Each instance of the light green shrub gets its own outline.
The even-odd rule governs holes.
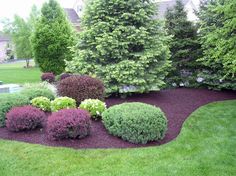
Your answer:
[[[67,97],[61,97],[57,98],[51,102],[51,110],[55,112],[56,111],[63,109],[77,108],[76,107],[76,101],[74,99]]]
[[[82,109],[87,110],[89,113],[90,111],[91,116],[94,118],[102,117],[101,116],[101,114],[106,110],[106,106],[105,102],[100,101],[102,100],[94,99],[87,99],[83,101],[82,101],[79,107]]]
[[[31,104],[35,107],[39,108],[44,111],[51,111],[51,103],[50,99],[49,99],[46,97],[38,97],[34,98],[32,101],[31,99]]]

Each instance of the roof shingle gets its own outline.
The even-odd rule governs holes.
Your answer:
[[[74,24],[79,23],[80,20],[78,15],[77,14],[74,9],[70,8],[64,8],[64,10],[70,22]]]

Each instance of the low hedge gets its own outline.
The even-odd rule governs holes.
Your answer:
[[[118,105],[113,106],[106,110],[102,115],[102,119],[105,126],[109,133],[116,136],[120,137],[125,140],[134,143],[140,143],[145,144],[150,141],[156,141],[164,138],[167,127],[167,120],[164,114],[161,109],[154,106],[148,104],[140,103],[134,102],[136,103],[125,103]]]
[[[22,106],[30,104],[30,102],[27,96],[23,95],[19,93],[15,93],[13,94],[1,94],[0,97],[0,127],[4,127],[5,125],[6,113],[12,108],[18,106]]]
[[[25,106],[21,107],[15,107],[10,110],[7,114],[6,117],[7,117],[6,124],[7,129],[11,131],[16,132],[28,130],[32,130],[38,127],[42,126],[43,121],[46,119],[46,116],[44,112],[39,109],[32,106]]]

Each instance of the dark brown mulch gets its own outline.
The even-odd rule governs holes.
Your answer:
[[[164,139],[158,142],[151,142],[145,145],[140,145],[132,144],[121,139],[108,134],[101,121],[93,121],[92,126],[92,130],[91,135],[83,139],[75,140],[49,141],[46,137],[44,129],[27,132],[22,132],[16,133],[10,132],[5,128],[0,128],[0,138],[5,139],[11,140],[22,141],[30,143],[34,143],[52,146],[59,146],[75,148],[118,148],[139,147],[159,145],[166,143],[176,138],[180,131],[183,123],[190,114],[199,107],[205,104],[215,101],[232,99],[236,99],[236,92],[230,91],[213,91],[202,89],[187,89],[183,88],[181,89],[165,90],[158,92],[149,93],[147,94],[135,95],[126,99],[122,99],[117,97],[108,98],[106,101],[109,106],[120,103],[125,102],[142,102],[152,104],[158,106],[165,112],[168,119],[168,130],[166,135]]]

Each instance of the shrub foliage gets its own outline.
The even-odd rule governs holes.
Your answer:
[[[107,109],[102,115],[103,122],[106,128],[110,134],[120,137],[123,139],[133,143],[140,143],[144,144],[150,141],[155,141],[164,138],[167,127],[167,120],[164,114],[161,109],[154,106],[142,103],[124,103],[122,104],[113,106]]]
[[[55,112],[48,118],[47,127],[48,138],[52,140],[57,140],[69,138],[75,139],[76,138],[82,138],[88,135],[89,135],[91,126],[90,116],[88,112],[84,110],[78,109],[64,109],[57,112]]]
[[[104,86],[102,82],[99,79],[93,78],[89,76],[82,76],[74,75],[60,81],[58,85],[58,92],[60,96],[65,96],[70,97],[76,100],[78,104],[82,101],[89,98],[94,99],[103,99],[104,93]]]
[[[167,73],[167,69],[169,65],[169,51],[167,43],[168,39],[161,23],[153,18],[156,11],[155,5],[150,1],[119,0],[115,1],[99,0],[92,0],[94,1],[89,1],[82,20],[83,30],[79,35],[79,41],[74,49],[75,51],[75,56],[71,61],[67,63],[67,70],[83,74],[94,75],[103,80],[107,93],[120,92],[118,93],[141,92],[152,90],[159,90],[164,84],[163,80]]]
[[[72,74],[68,73],[63,73],[61,74],[59,79],[62,80],[68,77],[72,76]]]
[[[55,80],[55,75],[52,73],[43,73],[41,77],[42,82],[43,81],[46,81],[50,83],[54,82]]]
[[[37,97],[32,100],[31,101],[32,106],[39,108],[44,111],[51,111],[51,103],[50,99],[49,99],[45,97]]]
[[[42,122],[46,119],[46,114],[37,108],[30,106],[25,106],[23,107],[15,107],[7,113],[6,118],[7,116],[6,125],[8,130],[16,132],[21,131],[28,130],[32,130],[40,126],[42,126]]]
[[[200,33],[201,42],[203,50],[203,57],[199,60],[205,68],[198,75],[204,79],[203,83],[210,88],[217,89],[231,89],[236,90],[236,51],[235,47],[236,35],[236,27],[235,25],[236,17],[235,13],[236,9],[236,1],[228,0],[223,1],[221,0],[214,0],[210,1],[207,1],[201,5],[200,11],[199,13]]]
[[[94,99],[87,99],[83,101],[82,101],[79,107],[82,109],[86,110],[90,113],[92,117],[96,119],[96,118],[100,118],[102,113],[106,110],[106,103],[101,101],[102,100]]]
[[[42,86],[39,84],[34,84],[27,86],[23,87],[23,91],[22,89],[21,94],[27,96],[29,100],[31,100],[37,97],[40,97],[41,96],[49,98],[51,100],[53,100],[55,98],[55,94],[51,89],[46,87],[47,86]]]
[[[76,101],[74,99],[67,97],[60,97],[58,98],[57,98],[51,102],[51,110],[53,111],[57,111],[63,109],[76,108]]]
[[[21,106],[28,105],[30,102],[27,96],[22,95],[18,93],[16,94],[1,94],[0,97],[0,127],[4,127],[5,125],[6,113],[12,108],[16,106]]]
[[[49,0],[49,2],[44,3],[41,12],[41,16],[36,25],[36,28],[33,34],[32,45],[33,43],[33,51],[36,61],[43,72],[52,72],[55,74],[59,74],[63,72],[65,68],[65,59],[70,60],[72,56],[69,47],[72,47],[74,43],[73,40],[73,35],[72,28],[67,19],[62,9],[56,0]]]
[[[197,84],[196,78],[197,73],[196,72],[199,68],[200,63],[197,63],[197,59],[201,56],[198,56],[201,54],[200,45],[197,35],[197,29],[198,31],[197,25],[187,19],[187,13],[184,8],[184,4],[180,0],[176,0],[176,5],[172,8],[167,10],[165,17],[166,18],[165,25],[167,29],[168,34],[173,36],[170,44],[172,67],[167,77],[167,81],[170,85],[175,83],[178,87],[181,83],[187,86]]]

